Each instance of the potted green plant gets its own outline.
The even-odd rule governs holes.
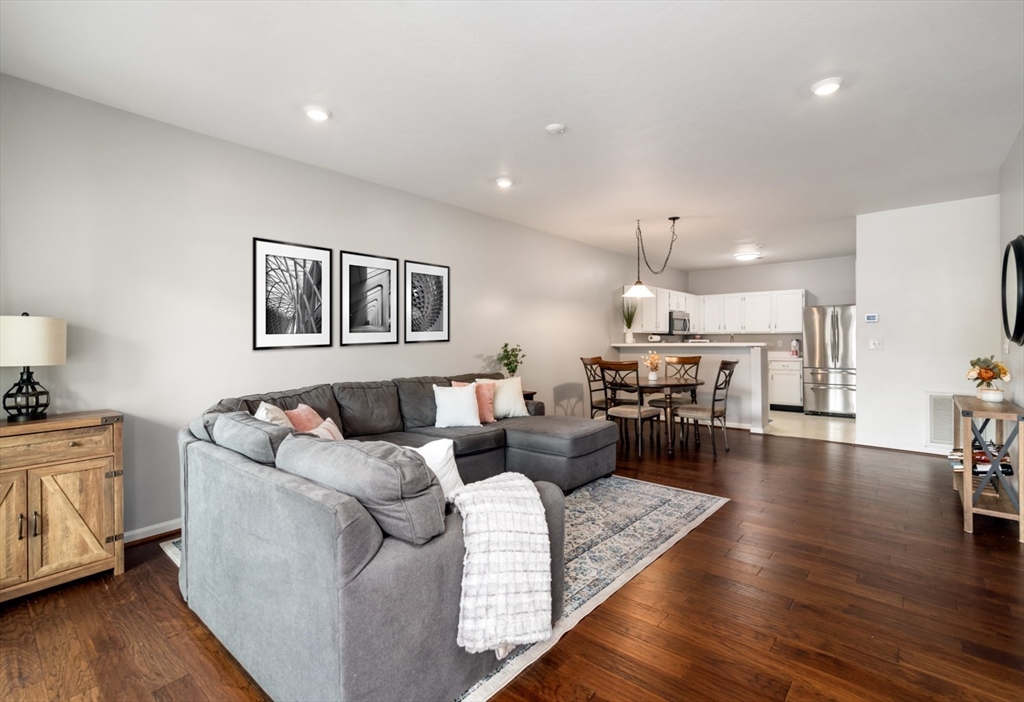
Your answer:
[[[623,299],[621,311],[624,324],[626,328],[626,343],[634,343],[634,338],[631,329],[638,309],[638,305],[636,301],[631,299]]]
[[[504,367],[510,377],[514,377],[519,367],[525,358],[525,355],[519,345],[511,346],[505,342],[502,347],[501,351],[497,357],[498,362]]]

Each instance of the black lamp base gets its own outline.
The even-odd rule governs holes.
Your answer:
[[[9,413],[8,422],[20,422],[35,421],[47,418],[46,411],[50,403],[50,396],[48,391],[35,380],[29,366],[24,366],[19,379],[3,396],[3,408]]]

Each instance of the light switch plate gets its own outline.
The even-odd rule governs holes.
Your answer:
[[[884,350],[884,339],[880,338],[871,338],[869,341],[869,350]]]

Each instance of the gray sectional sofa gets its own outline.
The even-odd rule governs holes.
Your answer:
[[[456,645],[464,550],[461,517],[442,508],[443,532],[418,545],[385,533],[366,506],[353,497],[272,465],[279,442],[268,441],[263,454],[248,452],[259,461],[229,448],[222,419],[232,413],[254,413],[263,401],[288,410],[305,403],[340,427],[347,440],[387,443],[366,445],[366,452],[381,455],[404,454],[385,445],[420,446],[438,438],[453,439],[458,470],[466,483],[514,470],[534,479],[545,508],[551,539],[553,620],[560,618],[564,585],[564,492],[614,470],[617,433],[613,424],[599,420],[545,416],[543,403],[528,403],[529,417],[504,419],[484,427],[434,428],[433,385],[500,375],[468,374],[464,376],[408,378],[377,382],[341,383],[221,400],[179,433],[183,545],[179,584],[187,603],[268,694],[278,700],[452,700],[500,664],[492,653],[470,654]]]

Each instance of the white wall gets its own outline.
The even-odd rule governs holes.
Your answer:
[[[129,538],[163,528],[179,517],[176,431],[221,397],[328,382],[481,371],[505,341],[522,344],[527,357],[520,374],[552,412],[583,414],[581,356],[611,354],[610,335],[622,339],[615,290],[635,277],[634,259],[163,124],[3,75],[0,91],[0,313],[64,317],[69,321],[67,366],[37,369],[37,378],[53,393],[53,412],[111,407],[125,413],[125,523]],[[252,351],[252,237],[268,238],[332,248],[335,279],[340,249],[451,266],[451,343]],[[685,275],[674,271],[658,278],[663,286],[685,288]],[[6,389],[16,380],[16,369],[3,369],[0,381]],[[339,303],[338,281],[334,279],[334,302]],[[515,197],[515,192],[495,192],[495,197]]]
[[[857,443],[916,451],[927,451],[927,391],[973,394],[975,386],[964,378],[971,358],[1001,353],[1000,339],[995,332],[1000,315],[999,195],[976,198],[857,216],[857,367],[858,373]],[[884,350],[869,351],[869,338],[884,339]],[[878,313],[879,323],[864,324],[866,313]]]
[[[852,304],[856,302],[856,291],[855,256],[844,257],[775,264],[761,264],[738,266],[720,269],[693,271],[689,274],[689,292],[698,295],[792,289],[804,289],[808,291],[807,305]]]
[[[1012,239],[1024,234],[1024,127],[1018,134],[1000,170],[1000,209],[1001,251]],[[1012,379],[1007,388],[1007,398],[1019,405],[1024,405],[1024,347],[1012,344],[1006,340],[1000,320],[999,332],[1005,351],[1002,356],[1008,364]]]

